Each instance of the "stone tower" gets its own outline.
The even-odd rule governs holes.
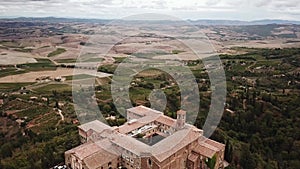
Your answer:
[[[177,118],[176,125],[176,129],[179,130],[183,128],[184,128],[186,120],[186,111],[182,110],[178,110],[180,111],[177,111]]]

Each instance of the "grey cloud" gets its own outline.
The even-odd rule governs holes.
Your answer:
[[[268,5],[273,1],[271,0],[257,0],[259,1],[254,3],[254,5],[257,7],[263,7]]]
[[[82,2],[78,2],[76,3],[87,5],[113,5],[114,4],[112,0],[111,1],[109,0],[91,0],[93,1]]]
[[[300,4],[299,0],[283,0],[285,1],[279,0],[256,0],[258,1],[254,1],[254,5],[257,7],[271,7],[276,8],[293,7],[298,7]]]
[[[300,4],[299,0],[292,0],[280,1],[278,0],[274,2],[274,6],[278,8],[292,7],[293,8],[298,7]]]
[[[218,4],[222,1],[220,0],[208,0],[208,2],[207,0],[205,4],[208,6],[213,6]]]

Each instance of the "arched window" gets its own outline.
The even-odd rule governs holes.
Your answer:
[[[152,166],[152,162],[151,159],[148,159],[148,162],[149,166]]]

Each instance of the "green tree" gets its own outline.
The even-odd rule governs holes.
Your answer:
[[[0,149],[0,155],[3,159],[4,158],[12,156],[13,147],[12,146],[10,142],[3,144]]]
[[[253,156],[250,151],[248,146],[243,146],[242,149],[241,153],[240,164],[243,168],[244,169],[254,169],[256,166],[255,158]]]
[[[43,150],[44,157],[42,159],[42,166],[45,168],[49,168],[53,166],[54,165],[53,163],[55,160],[55,158],[53,154],[54,150],[55,150],[53,145],[50,144],[46,144]]]
[[[212,158],[208,158],[207,162],[206,160],[206,164],[210,169],[214,169],[216,162],[216,160],[217,158],[215,154]]]
[[[111,110],[111,106],[107,104],[103,106],[103,111],[107,113],[109,113]]]
[[[230,163],[232,161],[232,157],[233,149],[231,144],[229,140],[230,139],[227,139],[225,147],[225,160]]]

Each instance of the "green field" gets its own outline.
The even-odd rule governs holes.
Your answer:
[[[13,75],[25,73],[28,71],[24,70],[18,70],[13,67],[9,67],[5,69],[2,69],[0,72],[0,77],[3,77]]]
[[[9,91],[15,91],[21,89],[21,87],[22,87],[33,84],[34,83],[0,83],[0,91],[4,91],[2,92]]]
[[[20,46],[20,44],[16,42],[10,41],[6,41],[5,39],[4,41],[0,41],[0,44],[6,47],[11,48],[19,48]]]
[[[66,52],[66,49],[62,48],[57,48],[56,50],[52,52],[47,55],[48,57],[52,57],[63,53]]]
[[[98,70],[98,71],[106,73],[114,73],[115,69],[116,71],[117,66],[115,65],[103,65],[99,67]]]
[[[40,58],[36,58],[37,62],[38,63],[33,63],[21,64],[17,65],[17,67],[23,69],[27,71],[37,71],[52,70],[56,70],[56,66],[51,60],[47,59]]]
[[[80,62],[101,62],[105,59],[101,58],[89,58],[87,59],[86,59]]]
[[[0,77],[3,77],[13,75],[26,73],[32,71],[37,71],[52,70],[56,70],[56,64],[55,66],[53,62],[48,59],[36,58],[37,63],[33,63],[19,64],[15,66],[20,69],[18,70],[14,67],[13,66],[7,67],[6,68],[1,70],[0,73]]]
[[[61,63],[76,63],[76,59],[59,59],[55,60],[56,62]]]
[[[95,78],[95,77],[90,75],[84,74],[81,74],[77,75],[73,75],[64,77],[67,79],[65,80],[74,80],[72,79],[76,80],[83,79],[91,78]]]

